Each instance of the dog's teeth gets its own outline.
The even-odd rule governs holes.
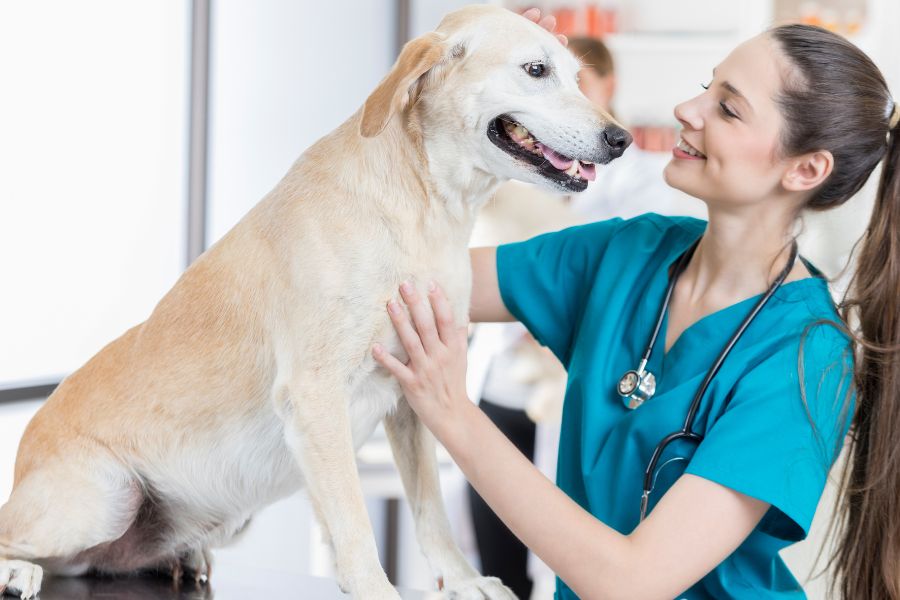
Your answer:
[[[525,138],[530,136],[528,130],[521,125],[517,123],[514,129],[515,133],[521,138]]]
[[[581,163],[585,165],[593,165],[594,163],[590,161],[588,161],[582,160]]]
[[[575,176],[578,172],[578,161],[573,161],[570,167],[565,171],[568,175],[573,176]]]

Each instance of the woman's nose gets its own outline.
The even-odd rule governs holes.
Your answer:
[[[703,120],[699,98],[693,99],[676,105],[674,109],[674,117],[681,123],[683,127],[698,130],[703,128]]]

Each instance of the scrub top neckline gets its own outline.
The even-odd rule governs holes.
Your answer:
[[[670,358],[679,346],[683,346],[682,342],[688,333],[692,337],[695,331],[703,329],[707,326],[709,322],[723,318],[725,314],[732,312],[739,307],[752,304],[765,294],[765,291],[719,309],[702,317],[683,330],[671,347],[665,349],[667,338],[670,307],[666,306],[661,327],[661,334],[663,338],[662,359],[663,363],[669,362]],[[820,270],[803,257],[798,255],[799,258],[813,275],[782,284],[775,293],[770,300],[789,301],[801,291],[810,284],[823,285],[827,288],[827,283]],[[664,275],[662,296],[671,279],[671,267],[689,246],[705,233],[705,228],[698,236],[686,230],[685,243],[681,244],[675,253],[662,263],[660,271]]]
[[[706,315],[694,322],[681,333],[669,349],[666,351],[663,343],[663,361],[669,360],[674,351],[681,345],[681,340],[690,332],[692,336],[695,330],[700,330],[706,327],[707,323],[724,317],[724,314],[729,313],[744,305],[750,305],[760,298],[764,294],[761,293],[722,308]],[[792,296],[795,290],[801,289],[813,283],[824,284],[824,280],[813,276],[786,283],[779,287],[779,292],[784,288],[791,287]],[[667,308],[664,314],[661,331],[667,333],[669,317],[669,309]],[[779,297],[776,293],[769,301],[777,300],[786,301],[786,297]],[[748,306],[748,313],[752,306]]]

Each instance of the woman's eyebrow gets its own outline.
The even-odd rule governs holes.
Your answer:
[[[721,84],[723,88],[731,94],[735,96],[740,100],[753,112],[753,107],[747,98],[740,91],[727,81],[723,81]],[[716,70],[714,67],[713,72],[714,78]]]

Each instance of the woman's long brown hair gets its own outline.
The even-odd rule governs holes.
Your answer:
[[[900,183],[900,132],[895,128],[892,134],[870,223],[865,236],[853,282],[853,296],[842,304],[842,317],[846,320],[855,314],[859,324],[860,349],[857,355],[854,380],[857,391],[857,407],[850,439],[850,453],[839,496],[840,502],[836,516],[841,524],[835,563],[842,598],[900,599],[900,354]]]
[[[843,203],[862,187],[877,164],[883,160],[881,178],[870,222],[860,242],[856,269],[846,296],[838,309],[853,338],[855,359],[853,381],[857,398],[848,441],[848,458],[840,482],[837,505],[830,531],[836,535],[835,553],[829,562],[835,576],[830,590],[846,600],[900,600],[900,128],[889,129],[894,102],[878,69],[864,53],[841,37],[820,28],[789,24],[769,31],[792,68],[779,101],[786,124],[781,144],[788,156],[826,149],[834,155],[834,171],[810,200],[806,208],[824,210]]]

